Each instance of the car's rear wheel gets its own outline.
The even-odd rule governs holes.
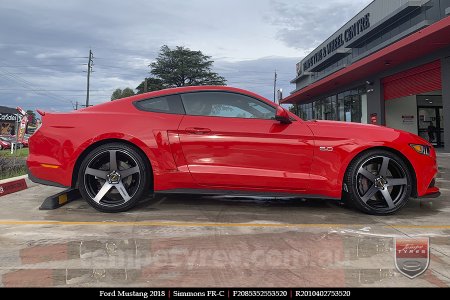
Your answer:
[[[347,199],[357,208],[365,213],[377,215],[386,215],[394,213],[401,209],[407,202],[411,194],[412,186],[412,177],[408,167],[403,160],[397,155],[388,151],[380,150],[373,150],[365,153],[357,157],[350,165],[345,176],[345,182],[348,191],[348,195]]]
[[[151,173],[148,166],[141,154],[132,147],[119,143],[109,143],[98,147],[86,156],[81,165],[78,178],[79,180],[79,190],[84,199],[92,206],[98,210],[104,212],[119,212],[128,210],[136,205],[143,195],[149,191]]]

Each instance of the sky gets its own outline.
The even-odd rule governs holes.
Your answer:
[[[76,102],[84,105],[86,98],[86,74],[89,49],[94,52],[94,64],[91,76],[90,103],[96,104],[108,101],[115,88],[136,87],[150,72],[149,64],[154,61],[161,46],[166,44],[170,47],[182,46],[201,51],[215,60],[213,70],[227,79],[227,85],[250,90],[272,100],[274,71],[278,74],[277,89],[282,88],[284,98],[295,88],[290,82],[295,76],[295,64],[371,2],[371,0],[196,0],[63,0],[0,0],[0,105],[12,107],[20,106],[25,109],[41,109],[49,111],[72,111]]]

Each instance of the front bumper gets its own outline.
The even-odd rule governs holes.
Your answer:
[[[425,199],[438,198],[441,194],[441,193],[438,187],[432,186],[434,187],[429,187],[425,193],[425,194],[417,198],[421,199]]]

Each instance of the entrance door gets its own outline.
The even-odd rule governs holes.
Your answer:
[[[443,111],[442,107],[422,107],[418,106],[418,132],[421,137],[429,141],[436,147],[443,147],[443,138],[444,124]]]

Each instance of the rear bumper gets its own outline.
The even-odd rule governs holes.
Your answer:
[[[61,184],[57,182],[52,181],[38,178],[39,177],[34,176],[28,167],[27,168],[28,178],[33,182],[44,185],[59,187],[64,188],[69,188],[69,186],[66,186]]]

